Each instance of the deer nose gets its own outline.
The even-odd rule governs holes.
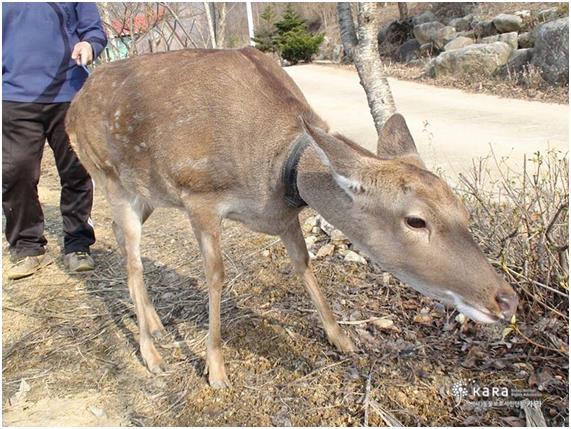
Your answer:
[[[496,296],[496,301],[499,307],[501,314],[505,320],[508,320],[514,315],[517,308],[518,300],[517,294],[512,290],[507,291],[500,291]]]

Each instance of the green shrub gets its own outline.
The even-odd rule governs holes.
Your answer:
[[[324,41],[324,34],[312,35],[306,30],[299,28],[281,35],[278,40],[278,50],[282,58],[293,64],[295,64],[301,61],[306,62],[310,62],[313,55],[314,55],[318,52],[320,44]]]
[[[267,7],[261,15],[262,22],[253,39],[257,48],[264,52],[277,52],[281,58],[293,64],[295,64],[301,61],[310,62],[313,55],[317,53],[320,45],[324,39],[324,34],[313,35],[308,30],[305,21],[297,14],[292,6],[288,4],[280,20],[275,22],[275,13],[271,5]]]

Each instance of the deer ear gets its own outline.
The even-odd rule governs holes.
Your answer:
[[[378,139],[377,154],[382,157],[405,157],[405,160],[424,167],[424,165],[418,154],[417,149],[412,136],[404,118],[401,114],[395,113],[385,122]]]
[[[317,153],[322,163],[329,168],[336,183],[352,198],[365,190],[359,178],[359,172],[362,167],[361,155],[354,149],[344,141],[326,133],[322,130],[303,121],[303,125],[307,134],[310,138],[311,145]]]

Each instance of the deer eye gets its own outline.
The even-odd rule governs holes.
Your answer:
[[[410,227],[415,229],[419,229],[426,228],[426,222],[422,219],[418,217],[412,216],[410,216],[405,218],[406,224]]]

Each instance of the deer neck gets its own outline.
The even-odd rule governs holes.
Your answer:
[[[355,220],[351,220],[352,203],[351,199],[336,183],[329,168],[323,164],[314,148],[308,146],[304,151],[299,161],[297,169],[297,185],[299,194],[303,200],[337,228],[343,230],[344,233],[354,241],[361,242],[362,236],[361,229]]]

